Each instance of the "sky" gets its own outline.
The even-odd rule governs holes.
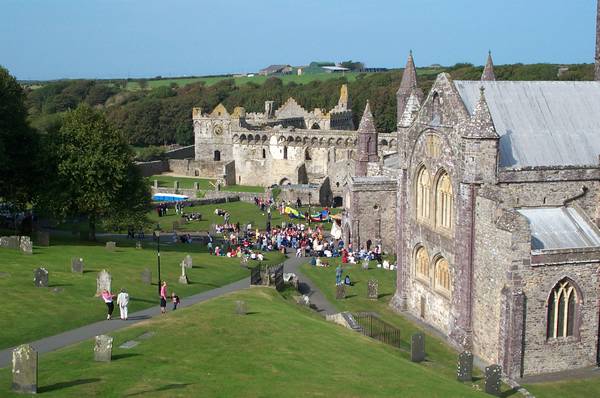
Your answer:
[[[369,67],[403,68],[409,49],[413,50],[417,67],[435,64],[452,65],[458,62],[469,62],[479,66],[485,62],[487,51],[491,49],[496,64],[517,63],[592,63],[594,56],[596,12],[596,0],[294,0],[0,0],[0,63],[20,80],[41,80],[65,78],[112,78],[201,75],[254,72],[271,64],[305,65],[314,60],[338,62],[348,60],[362,61]]]

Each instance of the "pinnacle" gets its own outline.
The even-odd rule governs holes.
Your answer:
[[[368,99],[358,129],[359,133],[375,133],[376,131],[374,123],[374,119],[370,109],[370,104]]]
[[[417,77],[416,70],[413,57],[412,49],[409,54],[407,62],[405,68],[403,72],[401,83],[398,92],[401,93],[405,92],[407,93],[417,86]]]
[[[483,81],[495,81],[496,79],[494,71],[493,59],[492,58],[491,51],[489,51],[487,61],[482,74],[481,79]]]
[[[485,89],[482,85],[480,88],[480,98],[474,109],[472,116],[470,120],[467,134],[472,137],[485,138],[498,138],[493,121],[485,96]]]

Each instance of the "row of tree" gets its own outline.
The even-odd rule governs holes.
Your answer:
[[[62,113],[59,129],[41,132],[31,127],[27,121],[28,112],[25,102],[26,98],[22,88],[6,69],[0,67],[0,171],[0,201],[16,212],[33,207],[38,214],[47,214],[59,219],[70,217],[85,218],[89,225],[90,238],[95,239],[96,225],[101,221],[116,227],[133,226],[138,227],[146,222],[145,218],[150,205],[150,195],[148,187],[134,163],[134,154],[123,134],[107,121],[104,113],[92,108],[87,101],[83,101]],[[94,85],[77,84],[81,91],[69,91],[79,98],[88,98]]]

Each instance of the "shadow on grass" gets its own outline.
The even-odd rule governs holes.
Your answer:
[[[137,316],[130,316],[126,319],[131,320],[142,320],[149,319],[152,317],[149,315],[141,315]]]
[[[73,286],[73,284],[62,284],[59,283],[55,284],[49,284],[48,286],[49,288],[62,287]]]
[[[135,302],[140,302],[149,303],[153,304],[158,302],[158,300],[153,300],[138,298],[132,297],[131,296],[130,301]]]
[[[516,394],[518,394],[518,390],[517,388],[513,388],[511,389],[503,392],[498,396],[503,397],[510,397]]]
[[[389,296],[393,295],[391,294],[393,293],[382,293],[384,294],[379,294],[378,297],[378,299],[383,298]]]
[[[71,387],[79,385],[94,383],[101,381],[101,379],[97,378],[91,378],[87,379],[79,379],[71,381],[65,382],[61,382],[46,386],[42,386],[38,388],[38,393],[44,393]]]
[[[143,354],[135,353],[122,353],[124,354],[120,354],[112,355],[112,361],[121,360],[119,359],[124,359],[132,357],[140,356]]]
[[[172,390],[176,389],[185,388],[193,383],[171,383],[173,384],[168,384],[160,387],[156,389],[142,391],[135,393],[125,395],[128,397],[144,395],[155,392],[159,392]]]

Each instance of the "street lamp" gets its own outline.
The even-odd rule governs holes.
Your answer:
[[[160,227],[157,223],[156,230],[154,231],[154,235],[156,239],[157,245],[157,260],[158,280],[158,293],[160,296],[161,288],[161,283],[160,252]]]
[[[311,214],[312,216],[311,209],[311,200],[312,194],[310,191],[308,194],[309,209],[308,214],[308,222],[310,225],[311,221]]]

